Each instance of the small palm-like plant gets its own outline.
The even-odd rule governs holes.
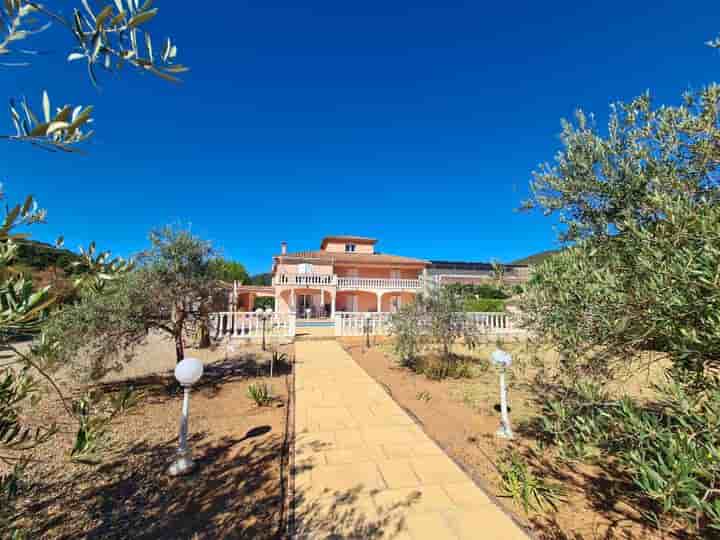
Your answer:
[[[274,399],[271,386],[264,382],[260,383],[253,383],[249,385],[247,392],[248,396],[260,407],[269,405]]]
[[[550,509],[557,511],[557,503],[562,499],[563,489],[560,485],[549,483],[544,479],[535,475],[523,457],[516,451],[509,451],[502,457],[498,467],[501,475],[502,487],[506,494],[511,497],[515,503],[523,507],[526,513],[533,511],[541,512]]]

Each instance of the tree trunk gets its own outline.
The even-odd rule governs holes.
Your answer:
[[[175,340],[176,362],[177,364],[184,359],[184,348],[182,332],[182,326],[176,327]]]
[[[182,307],[182,305],[176,305],[173,315],[173,325],[175,345],[176,355],[176,363],[178,363],[184,359],[184,350],[183,335],[185,312]]]
[[[198,321],[199,325],[199,330],[200,334],[198,348],[206,348],[210,347],[209,310],[207,305],[203,303],[199,310],[200,320]]]

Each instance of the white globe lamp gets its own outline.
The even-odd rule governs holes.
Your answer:
[[[170,475],[175,476],[186,474],[194,468],[194,463],[192,459],[187,440],[188,432],[189,406],[189,400],[190,390],[193,385],[198,382],[202,375],[204,370],[203,362],[198,359],[189,357],[184,359],[175,366],[174,374],[176,379],[184,389],[184,393],[179,438],[179,444],[176,459],[169,467],[168,472]]]
[[[512,359],[510,354],[497,348],[491,355],[491,362],[499,369],[500,375],[500,387],[501,409],[501,424],[496,434],[500,438],[512,439],[514,436],[511,428],[508,411],[507,396],[507,391],[505,379],[505,373],[512,363]]]

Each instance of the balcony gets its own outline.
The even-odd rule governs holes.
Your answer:
[[[336,286],[336,276],[331,274],[325,274],[305,273],[303,274],[282,274],[276,275],[273,279],[273,285],[291,286],[300,287]]]
[[[423,285],[420,279],[381,278],[344,277],[337,277],[337,286],[338,290],[408,290],[416,291],[422,289]]]
[[[351,277],[339,277],[335,275],[306,273],[307,274],[278,274],[273,279],[273,285],[308,288],[321,287],[337,287],[337,290],[373,290],[418,291],[423,288],[423,282],[419,279],[381,278]]]

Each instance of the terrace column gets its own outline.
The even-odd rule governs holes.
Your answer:
[[[331,298],[331,313],[330,317],[334,319],[335,314],[336,300],[336,293],[332,292],[330,292]]]
[[[382,304],[382,293],[378,292],[376,292],[377,300],[377,312],[379,313],[381,312]]]

